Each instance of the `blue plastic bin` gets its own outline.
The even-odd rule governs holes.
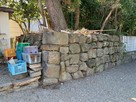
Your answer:
[[[12,64],[8,63],[8,68],[9,72],[13,75],[16,75],[20,74],[28,72],[27,71],[27,66],[25,61],[21,60],[17,60],[16,62],[15,60],[16,64]]]
[[[18,60],[22,60],[23,59],[22,54],[22,52],[20,51],[16,51],[16,56]]]

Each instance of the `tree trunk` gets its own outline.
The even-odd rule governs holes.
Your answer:
[[[30,18],[29,17],[27,18],[28,22],[28,33],[30,33],[31,25],[30,26],[31,21],[30,23]]]
[[[115,22],[115,28],[117,32],[118,28],[118,21],[117,20],[118,8],[116,8],[115,11],[115,17],[114,22],[115,20],[114,24]]]
[[[116,8],[118,8],[118,7],[120,0],[116,0],[114,4],[113,5],[112,9],[111,10],[104,21],[102,25],[100,33],[102,33],[102,32],[104,29],[109,20],[109,19],[111,16],[111,15]]]
[[[41,14],[43,21],[43,26],[47,27],[48,29],[48,25],[46,21],[47,21],[46,18],[43,7],[41,0],[38,0],[38,3]]]
[[[58,31],[64,30],[68,28],[67,27],[66,20],[65,20],[63,12],[61,7],[60,0],[46,0],[47,11],[48,11],[52,26],[53,30]]]
[[[79,26],[80,16],[80,7],[78,7],[77,9],[76,7],[75,16],[75,30],[77,30]]]

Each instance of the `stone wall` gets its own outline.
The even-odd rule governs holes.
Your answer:
[[[123,56],[124,54],[123,58],[122,63],[127,63],[132,62],[136,60],[136,51],[132,51],[130,52],[124,52]]]
[[[43,58],[42,56],[43,64],[43,85],[45,86],[55,84],[59,82],[62,82],[74,79],[82,78],[98,72],[101,72],[109,68],[111,68],[122,63],[122,60],[124,55],[122,45],[122,37],[113,35],[101,34],[81,35],[83,34],[70,34],[55,32],[45,32],[47,33],[43,34],[41,50],[42,50]]]

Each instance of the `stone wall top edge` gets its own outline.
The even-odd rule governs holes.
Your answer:
[[[71,32],[65,33],[67,32],[61,32],[51,31],[47,31],[43,33],[51,33],[58,34],[56,33],[62,34],[75,35],[82,36],[86,36],[97,35],[101,35],[114,36],[123,36],[121,35],[112,35],[105,33],[100,33],[102,34],[98,33],[87,34],[79,33],[75,33]]]

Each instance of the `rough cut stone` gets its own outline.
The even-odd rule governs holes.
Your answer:
[[[97,56],[99,57],[103,56],[104,52],[103,54],[103,49],[97,49]]]
[[[59,46],[55,45],[41,45],[41,50],[44,51],[59,51]]]
[[[72,43],[79,42],[79,36],[76,34],[69,34],[69,42]]]
[[[70,44],[69,48],[71,53],[80,53],[80,48],[79,44]]]
[[[117,53],[118,51],[118,47],[114,47],[114,52]]]
[[[69,48],[67,47],[60,47],[60,52],[66,54],[69,52]]]
[[[89,59],[90,58],[96,58],[96,49],[90,49],[88,52]]]
[[[81,53],[80,56],[80,60],[83,61],[87,61],[88,59],[88,54],[86,53]]]
[[[112,41],[120,41],[120,37],[115,35],[113,35],[113,37]]]
[[[78,79],[84,77],[82,72],[80,71],[78,71],[72,74],[73,79]]]
[[[98,48],[102,48],[103,47],[103,43],[101,42],[97,42],[97,46]]]
[[[102,49],[104,50],[104,55],[110,54],[109,53],[109,48],[105,47],[107,48]]]
[[[67,68],[70,64],[70,61],[68,60],[66,62],[65,60],[65,65]]]
[[[59,78],[60,72],[60,66],[58,65],[48,64],[47,67],[46,71],[44,73],[45,76],[49,78]]]
[[[70,59],[69,55],[67,54],[61,54],[61,61],[65,61]]]
[[[98,35],[97,36],[98,41],[103,41],[103,34],[100,34]]]
[[[59,64],[60,62],[60,53],[58,52],[52,51],[54,52],[49,52],[48,61],[49,64]]]
[[[51,85],[56,84],[58,83],[58,79],[52,78],[45,78],[43,81],[43,86],[47,86]]]
[[[89,48],[89,44],[83,43],[81,45],[80,43],[82,53],[83,52],[87,52],[88,51],[90,47]]]
[[[81,62],[79,65],[79,70],[82,71],[87,71],[88,68],[85,62]]]
[[[90,68],[88,68],[86,74],[86,76],[93,75],[94,73],[94,69]]]
[[[104,68],[105,70],[109,68],[109,64],[107,63],[106,62]]]
[[[96,64],[96,60],[94,59],[89,59],[87,62],[87,66],[90,68],[94,67]]]
[[[109,46],[112,47],[113,47],[113,42],[109,42]]]
[[[95,34],[92,35],[92,39],[95,43],[98,39],[97,38],[97,35]]]
[[[105,55],[104,57],[103,55],[103,62],[110,62],[110,58],[109,55]]]
[[[104,64],[99,65],[96,69],[96,72],[100,72],[104,71]]]
[[[63,72],[60,76],[59,81],[65,82],[66,81],[72,80],[72,76],[68,73],[67,72]]]
[[[104,41],[103,43],[103,47],[108,47],[109,46],[109,42],[108,41]]]
[[[117,47],[119,46],[119,42],[114,42],[114,46]]]
[[[120,42],[123,42],[123,36],[119,36]]]
[[[109,49],[109,54],[113,54],[114,53],[114,49],[115,48],[111,47]]]
[[[113,39],[112,35],[109,35],[108,37],[108,41],[113,41]]]
[[[104,63],[103,57],[99,57],[101,58],[96,58],[96,66],[100,66],[99,65]]]
[[[116,53],[110,56],[112,58],[113,56],[114,62],[115,62],[119,60],[119,56],[118,53]],[[112,60],[111,59],[111,61],[112,61]]]
[[[68,56],[70,56],[70,64],[78,64],[80,57],[80,55],[78,54],[73,54]]]
[[[31,78],[32,78],[36,77],[41,76],[41,71],[35,71],[37,72],[33,71],[29,71],[29,74]]]
[[[61,73],[65,72],[66,68],[65,70],[65,63],[63,62],[60,63]]]
[[[108,40],[108,36],[110,35],[107,34],[103,34],[103,40],[106,41]]]
[[[66,71],[69,73],[73,73],[77,71],[78,71],[79,67],[78,65],[72,65],[68,67],[66,67]]]
[[[92,36],[90,34],[87,38],[87,43],[89,43],[87,44],[92,43]]]
[[[45,44],[53,44],[64,45],[68,45],[68,38],[69,38],[67,33],[57,32],[53,32],[51,33],[47,34],[49,33],[43,34],[43,36],[42,43]]]
[[[42,51],[42,60],[47,63],[48,61],[49,51]]]
[[[87,37],[82,35],[80,35],[79,38],[79,43],[86,43],[87,39]]]
[[[122,62],[123,61],[119,60],[116,62],[116,65],[120,65]]]
[[[90,44],[90,46],[92,49],[96,49],[97,47],[97,43],[94,42]]]

